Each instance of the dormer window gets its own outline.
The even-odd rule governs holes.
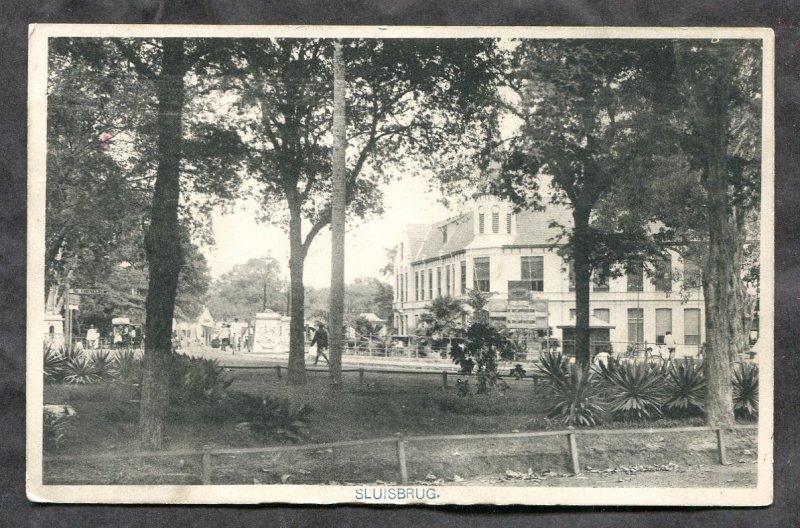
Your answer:
[[[492,233],[499,234],[499,206],[493,206],[492,211]]]
[[[482,207],[481,206],[478,210],[478,228],[479,234],[483,234],[484,233],[485,225],[485,216],[484,211]]]
[[[506,232],[507,234],[511,234],[512,230],[512,225],[511,227],[512,219],[512,214],[510,213],[506,213]]]
[[[447,225],[445,225],[441,227],[442,235],[442,244],[446,244],[448,240],[448,234]]]

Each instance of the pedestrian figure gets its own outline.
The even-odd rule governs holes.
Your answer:
[[[87,344],[90,349],[96,349],[98,344],[99,338],[99,332],[95,326],[91,325],[87,331],[86,336]]]
[[[316,366],[320,357],[321,356],[325,358],[326,363],[329,363],[329,360],[325,353],[328,347],[328,335],[322,323],[317,323],[317,329],[309,346],[317,345],[315,363]]]
[[[672,331],[667,331],[664,338],[664,344],[667,348],[668,352],[668,359],[671,363],[674,358],[676,350],[676,342],[671,332]]]
[[[223,352],[227,350],[227,348],[231,343],[231,332],[230,325],[224,323],[220,334],[221,348]],[[232,351],[235,353],[235,350]]]

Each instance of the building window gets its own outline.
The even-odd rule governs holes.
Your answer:
[[[702,278],[701,271],[696,261],[688,257],[684,257],[684,271],[683,275],[684,283],[684,287],[688,289],[695,289],[701,287],[702,283]]]
[[[425,298],[425,271],[424,269],[420,271],[420,300],[424,300]]]
[[[492,233],[499,233],[499,207],[495,205],[492,209]]]
[[[436,269],[437,287],[437,297],[441,297],[442,295],[442,272],[441,267],[437,267]]]
[[[569,291],[575,291],[576,287],[575,280],[575,276],[574,265],[571,259],[568,263],[568,285]]]
[[[432,268],[428,270],[429,295],[428,296],[429,299],[433,299],[433,270]]]
[[[445,225],[441,227],[442,235],[442,242],[443,244],[447,243],[448,239],[448,234],[447,225]]]
[[[409,293],[410,289],[409,280],[409,276],[407,272],[405,275],[405,297],[406,301],[409,301],[410,299]]]
[[[449,295],[451,294],[451,266],[448,265],[446,268],[446,294]]]
[[[607,323],[610,323],[610,309],[602,308],[598,308],[593,310],[593,315],[594,317]]]
[[[644,323],[643,308],[630,308],[628,311],[628,343],[642,343],[644,340]]]
[[[485,225],[484,212],[482,207],[478,209],[478,226],[479,234],[483,234],[484,232]]]
[[[400,284],[399,282],[400,278],[399,274],[396,274],[395,279],[396,277],[395,293],[394,297],[396,301],[399,301],[400,297]]]
[[[609,265],[605,264],[601,270],[594,270],[592,279],[593,283],[593,290],[597,292],[605,292],[609,291],[609,285],[608,280],[610,273]]]
[[[489,257],[481,257],[473,259],[474,275],[474,289],[481,292],[490,292],[490,261]]]
[[[506,232],[507,234],[511,234],[512,230],[512,226],[511,225],[512,221],[512,217],[511,213],[507,213],[506,216]]]
[[[460,270],[461,274],[460,279],[461,286],[460,287],[460,293],[465,295],[466,291],[466,285],[467,281],[466,280],[467,276],[466,267],[466,261],[463,259],[460,263]]]
[[[404,290],[403,286],[403,276],[404,275],[400,274],[399,279],[399,285],[398,283],[399,289],[399,299],[401,303],[405,300],[403,294]]]
[[[544,291],[543,268],[543,256],[521,256],[521,280],[529,282],[531,291]]]
[[[668,332],[672,332],[672,309],[656,309],[656,345],[663,345],[666,333]]]
[[[671,258],[669,255],[665,258],[660,259],[655,262],[655,272],[653,280],[656,291],[668,292],[672,291],[672,281]]]
[[[570,310],[569,308],[569,317],[570,321],[576,319],[576,310],[575,308],[571,308]]]
[[[700,345],[701,341],[700,336],[700,309],[694,309],[688,308],[684,310],[684,343],[688,345]]]
[[[643,265],[641,261],[633,261],[628,263],[627,268],[627,291],[632,292],[639,292],[643,291]]]
[[[415,301],[419,301],[419,272],[415,272],[414,274],[415,290]]]

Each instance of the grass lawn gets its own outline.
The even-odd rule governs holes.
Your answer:
[[[544,409],[529,380],[509,380],[509,389],[486,396],[459,397],[452,385],[444,390],[439,376],[366,373],[365,383],[359,383],[357,374],[345,374],[342,392],[330,391],[325,373],[309,373],[309,383],[304,386],[288,386],[271,370],[245,370],[232,372],[236,379],[229,390],[289,399],[312,407],[305,443],[388,437],[400,432],[410,435],[465,434],[561,429],[544,418]],[[72,454],[87,455],[82,461],[44,462],[45,484],[200,484],[200,457],[141,459],[92,460],[92,454],[137,450],[138,388],[114,382],[86,386],[45,385],[45,403],[69,404],[77,411],[59,449],[47,455]],[[264,454],[216,455],[213,461],[212,482],[217,484],[330,483],[396,482],[398,478],[394,445],[386,444],[322,450]],[[469,479],[491,478],[512,471],[551,472],[553,485],[558,485],[556,475],[569,473],[569,456],[564,436],[522,439],[409,442],[407,449],[409,480]],[[577,436],[582,465],[601,469],[673,463],[679,468],[709,466],[716,464],[716,441],[710,433],[678,433]],[[262,440],[237,424],[245,420],[233,399],[218,403],[186,406],[174,410],[167,429],[168,449],[211,447],[253,447],[279,444],[280,440]],[[727,485],[755,485],[756,431],[737,431],[729,441],[729,456],[747,476]],[[703,425],[700,420],[676,422],[664,420],[647,424],[653,427]],[[710,485],[696,478],[679,485]],[[585,485],[573,478],[573,485]]]

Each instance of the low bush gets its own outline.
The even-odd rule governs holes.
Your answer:
[[[520,380],[526,376],[526,369],[523,368],[522,364],[517,363],[514,368],[510,369],[509,374],[514,377],[518,380]]]
[[[561,352],[547,352],[542,354],[541,360],[537,367],[537,376],[541,381],[540,392],[547,402],[548,410],[548,417],[556,420],[563,425],[574,426],[593,426],[603,422],[606,411],[602,398],[602,389],[593,370],[576,365],[570,365],[567,359]]]
[[[75,384],[82,385],[94,383],[101,379],[95,371],[95,369],[91,362],[84,357],[75,355],[64,360],[64,381],[69,384]]]
[[[253,433],[263,440],[273,439],[297,441],[303,440],[306,435],[306,429],[308,425],[308,419],[312,411],[310,406],[303,404],[294,404],[287,398],[277,398],[266,395],[262,397],[244,393],[235,393],[230,396],[236,400],[241,410],[241,417],[248,422]]]
[[[758,394],[759,384],[758,375],[759,373],[758,368],[755,364],[747,363],[739,363],[734,366],[733,375],[733,397],[734,411],[736,415],[743,418],[752,419],[758,417]]]
[[[706,390],[706,382],[704,374],[704,366],[702,362],[685,359],[681,361],[676,361],[669,367],[665,387],[664,409],[667,415],[674,417],[683,417],[702,416],[704,412],[704,406]]]
[[[622,362],[609,358],[607,364],[600,363],[597,371],[600,377],[603,393],[608,405],[608,410],[615,418],[627,421],[640,421],[663,417],[661,408],[665,393],[664,385],[666,368],[660,364],[656,364],[645,361],[630,361]]]
[[[54,349],[50,346],[46,346],[44,353],[44,362],[43,366],[45,383],[55,383],[62,382],[64,377],[64,359],[60,352]]]
[[[92,352],[89,358],[90,365],[98,379],[99,380],[105,380],[113,378],[113,359],[108,351],[97,350]]]
[[[58,450],[63,441],[70,422],[70,416],[66,415],[61,415],[52,413],[45,410],[43,416],[43,446],[45,450]]]
[[[170,400],[175,404],[195,403],[202,401],[217,401],[223,398],[225,391],[234,381],[233,377],[227,375],[216,359],[199,358],[181,354],[173,354],[170,372]]]
[[[470,388],[468,379],[460,379],[460,378],[456,380],[456,391],[459,397],[467,397],[472,395]]]
[[[142,361],[133,350],[118,350],[113,358],[112,371],[113,376],[125,383],[137,384],[141,384],[143,374]]]

